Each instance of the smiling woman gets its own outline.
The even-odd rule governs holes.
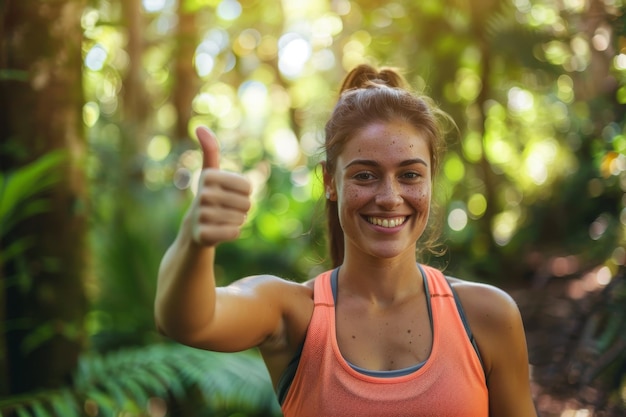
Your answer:
[[[523,326],[518,309],[510,296],[495,287],[445,277],[441,271],[417,262],[418,249],[430,244],[425,232],[431,212],[432,185],[442,159],[444,146],[443,121],[450,121],[428,98],[412,93],[396,71],[361,65],[348,74],[343,84],[340,97],[325,128],[326,159],[322,163],[332,268],[302,285],[273,275],[254,275],[216,289],[214,267],[216,245],[237,238],[251,205],[251,182],[244,176],[219,170],[220,157],[215,136],[206,127],[196,130],[205,157],[198,192],[182,223],[178,236],[162,260],[155,304],[156,324],[163,333],[182,343],[202,349],[233,352],[258,347],[270,374],[285,416],[406,416],[479,417],[483,416],[536,417],[530,392],[528,362]]]
[[[336,242],[345,234],[348,238],[346,244],[358,245],[359,250],[336,249],[339,258],[344,266],[352,262],[359,262],[358,256],[368,254],[367,245],[373,244],[383,251],[408,251],[408,256],[415,258],[416,242],[425,230],[429,215],[431,194],[430,153],[427,139],[412,126],[399,119],[388,121],[372,121],[364,127],[356,131],[338,156],[334,171],[326,170],[325,181],[330,209],[335,210],[333,202],[337,202],[337,212],[342,231],[329,231],[337,236]],[[348,254],[357,258],[350,261]]]

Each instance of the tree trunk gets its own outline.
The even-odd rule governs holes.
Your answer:
[[[196,18],[195,14],[187,12],[181,6],[183,1],[179,0],[178,5],[178,11],[177,42],[174,66],[175,78],[175,85],[172,94],[172,98],[177,114],[176,123],[172,138],[176,141],[182,141],[188,139],[188,129],[189,123],[192,113],[192,101],[197,92],[199,84],[199,80],[193,65],[195,50],[197,42],[197,31]]]
[[[63,150],[67,157],[58,169],[60,179],[45,194],[49,205],[44,213],[30,217],[8,232],[7,243],[26,236],[34,238],[31,243],[16,260],[4,264],[1,276],[4,287],[10,278],[19,277],[18,285],[7,285],[4,301],[7,329],[5,336],[7,354],[2,359],[10,377],[1,388],[0,395],[9,395],[31,391],[35,389],[57,387],[67,383],[74,369],[83,346],[83,323],[87,305],[83,282],[87,267],[85,181],[83,170],[85,147],[82,113],[83,100],[81,74],[82,66],[81,47],[82,33],[81,22],[84,0],[5,0],[2,4],[2,18],[0,52],[0,163],[3,171],[14,170],[52,151]]]

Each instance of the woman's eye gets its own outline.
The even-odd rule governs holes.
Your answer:
[[[403,177],[409,179],[416,179],[422,176],[419,173],[415,172],[408,172],[404,174],[403,173]]]
[[[373,178],[373,176],[371,173],[363,172],[364,173],[359,173],[354,176],[355,179],[362,180],[368,180]]]

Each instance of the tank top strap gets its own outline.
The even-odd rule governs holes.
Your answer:
[[[335,306],[333,291],[336,291],[336,288],[333,288],[332,283],[331,276],[335,276],[335,283],[339,268],[334,268],[336,269],[329,270],[322,273],[315,278],[314,287],[314,303],[315,307],[325,305],[331,307]]]
[[[451,298],[453,301],[466,333],[475,353],[486,376],[484,363],[479,349],[460,299],[457,293],[441,271],[435,268],[424,265],[418,265],[426,277],[430,291],[430,295],[428,300],[429,304],[434,297],[440,297]]]
[[[333,290],[331,287],[331,275],[337,276],[338,268],[326,271],[317,276],[314,283],[314,306],[334,306]],[[282,405],[291,385],[298,367],[305,341],[304,339],[294,356],[280,377],[276,387],[276,393],[279,404]]]
[[[445,277],[441,271],[428,265],[418,264],[420,271],[424,274],[427,281],[431,299],[432,298],[437,297],[454,297],[452,290],[448,282]]]

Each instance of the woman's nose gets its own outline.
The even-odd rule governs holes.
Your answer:
[[[387,209],[391,209],[402,203],[403,201],[400,190],[400,186],[394,181],[389,180],[382,183],[377,193],[375,201],[379,205]]]

